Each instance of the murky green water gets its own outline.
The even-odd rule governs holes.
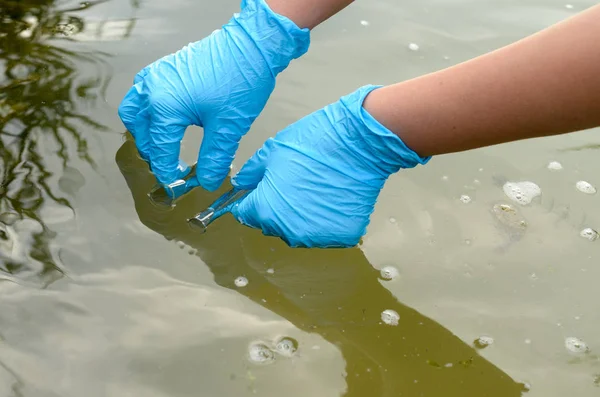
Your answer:
[[[0,396],[445,396],[519,396],[529,388],[528,396],[594,396],[600,393],[598,285],[600,241],[591,242],[578,235],[586,227],[600,229],[600,194],[586,195],[574,188],[580,179],[600,187],[598,131],[516,143],[436,158],[428,166],[394,175],[383,192],[361,250],[294,250],[226,217],[213,224],[208,234],[195,235],[184,222],[221,193],[192,192],[171,213],[152,207],[146,196],[154,181],[126,138],[116,110],[135,73],[148,63],[212,32],[238,9],[238,0],[206,1],[111,0],[87,3],[45,0],[1,1],[0,6],[0,183]],[[360,1],[314,31],[311,51],[283,74],[269,104],[241,145],[236,167],[277,130],[366,83],[390,83],[437,70],[517,40],[595,3],[588,0],[567,5],[554,0],[403,1]],[[498,217],[494,205],[511,204],[501,188],[504,181],[534,181],[543,193],[529,205]],[[582,338],[590,352],[574,356],[564,345],[567,337]],[[183,156],[193,162],[201,135],[189,133]],[[381,279],[379,270],[387,266],[398,268],[399,276],[390,281]],[[398,326],[382,323],[384,309],[399,313]],[[492,344],[478,351],[473,342],[481,336],[494,338]],[[559,161],[565,168],[557,172],[546,169],[549,161]],[[236,287],[235,278],[246,277],[249,285]],[[298,349],[281,349],[283,337]]]

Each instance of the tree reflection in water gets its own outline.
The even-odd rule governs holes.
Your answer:
[[[49,181],[52,176],[48,163],[59,160],[64,171],[77,157],[93,168],[94,162],[82,131],[91,129],[106,130],[105,126],[80,112],[78,108],[83,104],[94,104],[102,95],[108,83],[106,53],[74,51],[60,45],[85,27],[85,21],[72,13],[102,2],[77,3],[75,7],[63,7],[64,2],[52,0],[0,0],[0,278],[16,281],[33,281],[44,286],[61,277],[63,273],[56,254],[51,253],[50,242],[54,234],[41,218],[41,209],[45,204],[60,205],[73,211],[71,204]],[[95,75],[84,78],[78,69],[87,66]],[[53,146],[57,157],[50,159]]]

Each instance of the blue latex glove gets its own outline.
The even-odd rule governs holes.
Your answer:
[[[165,185],[173,182],[189,172],[189,167],[179,160],[180,144],[187,126],[196,125],[204,127],[204,135],[197,163],[197,177],[188,181],[189,188],[200,185],[210,191],[216,190],[228,174],[240,140],[264,107],[275,85],[275,78],[291,61],[307,52],[310,41],[309,29],[300,29],[289,19],[273,12],[263,0],[241,0],[242,13],[235,14],[227,24],[201,41],[190,44],[174,54],[169,55],[149,65],[136,75],[133,86],[126,95],[119,108],[119,114],[127,129],[133,134],[141,157],[148,162],[159,183]]]
[[[425,163],[430,159],[420,157],[403,143],[400,138],[375,120],[362,106],[364,99],[377,86],[366,86],[291,125],[266,142],[242,168],[232,180],[234,186],[244,189],[254,189],[247,197],[232,207],[231,212],[240,222],[249,226],[262,229],[264,234],[280,237],[292,247],[348,247],[357,245],[364,234],[379,193],[388,177],[402,168],[409,168]]]

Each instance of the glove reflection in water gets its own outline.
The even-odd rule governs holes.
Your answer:
[[[218,191],[209,193],[201,189],[194,189],[169,212],[152,205],[146,194],[156,181],[144,162],[138,158],[134,141],[126,141],[116,154],[116,160],[133,196],[137,213],[144,225],[168,239],[181,241],[197,250],[198,266],[209,266],[217,285],[235,290],[254,302],[283,317],[303,331],[317,333],[330,343],[338,347],[346,363],[346,397],[383,396],[468,396],[521,396],[525,388],[478,354],[476,350],[437,323],[402,304],[379,282],[379,273],[368,261],[360,249],[312,249],[290,248],[277,238],[263,236],[261,231],[242,226],[229,213],[210,226],[208,233],[198,234],[187,223],[187,219],[207,207],[230,188],[226,183]],[[400,316],[399,326],[381,325],[381,312],[387,309],[395,310]],[[251,282],[243,288],[236,288],[233,281],[243,273]],[[267,268],[275,268],[275,274],[268,274]]]

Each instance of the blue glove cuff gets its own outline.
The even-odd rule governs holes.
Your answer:
[[[287,17],[277,14],[271,10],[264,0],[242,0],[241,5],[242,10],[240,14],[235,14],[232,18],[252,39],[268,64],[274,77],[286,68],[292,60],[297,58],[307,52],[310,44],[310,30],[306,28],[302,29]],[[227,24],[223,29],[227,30]]]
[[[354,137],[358,142],[362,142],[362,146],[365,150],[360,154],[364,155],[366,160],[384,173],[386,177],[393,173],[397,172],[401,169],[412,168],[420,164],[426,164],[432,157],[421,157],[407,146],[399,137],[380,123],[363,108],[363,103],[367,95],[374,90],[382,86],[367,85],[360,88],[354,92],[340,99],[341,104],[365,127],[358,130],[362,132],[359,137]]]

